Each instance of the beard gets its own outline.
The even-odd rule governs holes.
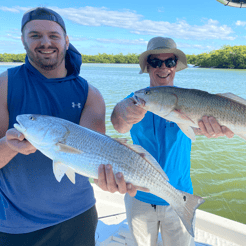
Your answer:
[[[39,57],[36,53],[31,51],[28,46],[26,42],[24,40],[24,45],[26,52],[27,55],[29,59],[35,66],[44,70],[49,71],[53,70],[60,66],[60,64],[64,61],[66,54],[66,44],[65,44],[63,49],[58,55],[57,49],[54,47],[50,46],[49,48],[54,49],[56,49],[57,56],[54,58],[49,58]],[[40,46],[42,47],[35,48],[35,50],[40,49],[44,49],[44,46]]]

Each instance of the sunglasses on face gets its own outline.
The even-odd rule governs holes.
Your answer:
[[[175,58],[169,58],[165,60],[161,60],[157,58],[151,59],[150,60],[150,55],[147,60],[147,61],[150,65],[151,66],[154,68],[159,67],[159,68],[162,66],[163,62],[167,68],[171,68],[176,66],[178,58],[177,60],[176,56]]]

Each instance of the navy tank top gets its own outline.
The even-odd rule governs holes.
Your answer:
[[[87,177],[76,174],[76,184],[74,185],[65,175],[59,183],[53,173],[52,161],[37,150],[35,153],[28,155],[17,154],[7,165],[0,170],[0,194],[4,202],[0,208],[0,215],[4,214],[5,207],[6,219],[0,219],[0,231],[13,234],[27,233],[54,225],[76,216],[90,209],[95,203],[94,192]],[[48,115],[62,118],[73,122],[79,124],[81,114],[87,99],[88,91],[88,82],[79,76],[80,68],[82,63],[81,56],[71,44],[66,55],[66,67],[68,71],[68,76],[64,78],[54,79],[48,79],[44,76],[30,64],[27,57],[24,65],[8,69],[8,92],[9,128],[13,128],[13,124],[16,123],[16,116],[20,114],[37,114]]]

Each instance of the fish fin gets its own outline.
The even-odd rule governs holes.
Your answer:
[[[58,146],[59,150],[66,153],[77,154],[81,154],[82,152],[82,151],[67,145],[59,142],[56,144]]]
[[[128,140],[127,138],[112,138],[115,140],[120,143],[124,145],[127,144]]]
[[[173,208],[180,218],[190,235],[194,237],[194,218],[195,212],[198,207],[206,201],[201,197],[197,196],[181,191],[179,192],[181,192],[183,196],[183,201],[182,199],[183,204],[178,206],[173,206]]]
[[[194,124],[195,124],[194,121],[183,112],[181,110],[175,109],[174,111],[176,114],[177,115],[180,117],[177,117],[185,121],[192,122]]]
[[[75,174],[74,170],[71,169],[71,168],[68,168],[67,172],[66,170],[66,174],[70,181],[74,184],[75,184]]]
[[[196,139],[196,138],[193,128],[185,124],[177,124],[184,134],[188,137],[193,141],[197,140]]]
[[[54,160],[53,163],[53,172],[58,182],[60,182],[66,172],[67,172],[68,168],[68,167],[61,162],[57,161]]]
[[[173,111],[165,117],[165,119],[176,123],[176,124],[180,123],[178,124],[185,124],[191,126],[196,127],[196,125],[194,121],[186,115],[179,110],[175,110]]]
[[[227,98],[242,104],[246,105],[246,99],[243,98],[236,95],[232,93],[219,93],[215,95],[219,95],[219,96]]]
[[[141,146],[139,145],[135,145],[125,144],[125,146],[126,146],[139,154],[140,156],[157,169],[164,178],[165,180],[169,181],[169,179],[168,177],[159,164],[153,156]]]

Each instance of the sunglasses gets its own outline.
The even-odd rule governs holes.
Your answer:
[[[151,59],[150,60],[150,55],[147,59],[147,61],[150,65],[151,66],[154,68],[159,67],[159,69],[162,65],[164,63],[167,68],[171,68],[176,66],[178,60],[175,56],[175,58],[169,58],[165,60],[161,60],[157,58]]]

